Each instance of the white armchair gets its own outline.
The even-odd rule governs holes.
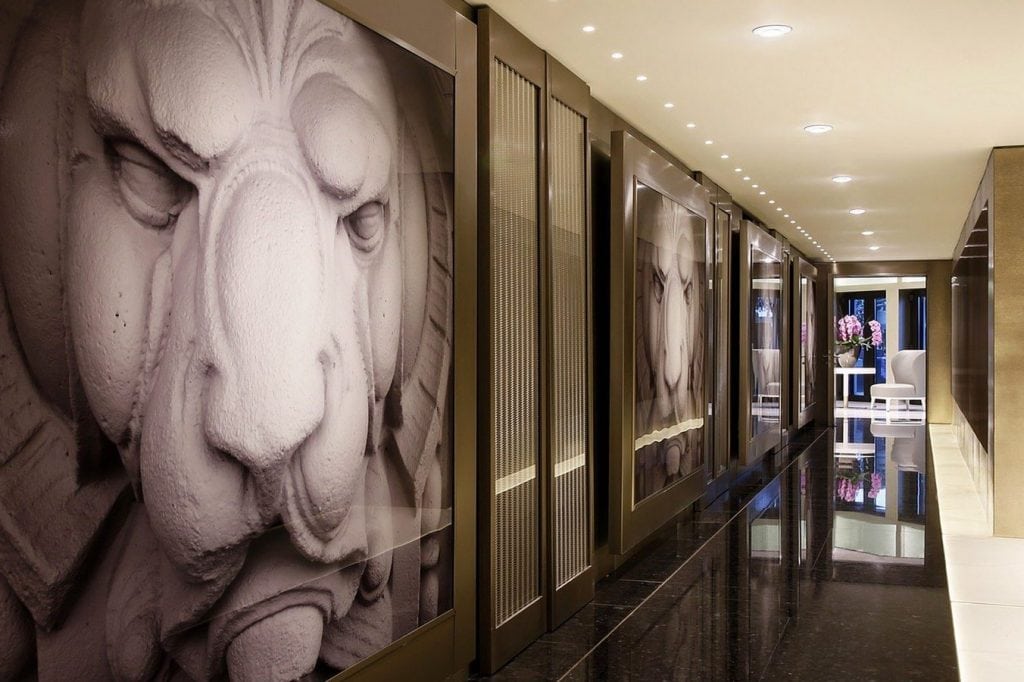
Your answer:
[[[922,423],[905,424],[891,423],[872,423],[870,427],[872,434],[875,438],[886,438],[888,458],[902,471],[912,471],[925,474],[926,460],[926,436],[925,431],[926,425]]]
[[[768,349],[752,349],[752,365],[754,384],[753,389],[757,412],[758,416],[766,422],[776,422],[781,420],[781,358],[779,349],[766,348]]]
[[[872,409],[878,400],[884,400],[887,413],[891,409],[893,401],[900,402],[906,402],[908,407],[910,401],[919,401],[924,409],[926,405],[926,351],[920,350],[904,350],[896,353],[892,356],[890,367],[891,375],[886,383],[877,383],[871,386],[870,392]]]

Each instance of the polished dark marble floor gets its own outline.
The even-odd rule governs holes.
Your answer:
[[[957,679],[956,657],[933,483],[927,475],[923,428],[918,424],[873,424],[865,420],[840,421],[834,429],[811,429],[797,435],[784,450],[698,515],[685,515],[634,559],[598,584],[594,600],[553,632],[547,633],[496,674],[493,679],[596,680],[848,680]]]

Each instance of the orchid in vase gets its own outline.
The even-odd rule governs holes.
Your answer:
[[[835,345],[837,355],[853,352],[854,356],[859,348],[877,348],[883,344],[883,338],[881,324],[875,320],[867,322],[868,332],[866,336],[864,326],[858,317],[854,315],[846,315],[838,320],[836,324],[837,334]]]

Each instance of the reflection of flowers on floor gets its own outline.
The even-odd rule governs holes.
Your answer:
[[[838,499],[847,502],[855,502],[858,492],[862,490],[865,482],[869,483],[867,494],[867,499],[875,499],[884,487],[884,479],[880,473],[863,471],[861,463],[857,462],[850,469],[837,471],[836,478],[836,492]]]

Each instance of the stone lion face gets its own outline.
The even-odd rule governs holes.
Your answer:
[[[376,491],[376,504],[391,504],[382,458],[389,401],[402,381],[404,304],[409,279],[425,281],[426,255],[404,254],[402,228],[409,201],[398,194],[408,162],[392,78],[368,31],[315,2],[140,2],[96,0],[80,9],[78,69],[63,87],[76,93],[62,123],[68,149],[58,237],[24,231],[7,234],[6,247],[28,253],[32,240],[55,241],[61,250],[59,284],[19,276],[17,263],[4,262],[6,286],[27,359],[41,390],[76,420],[84,409],[116,448],[146,517],[133,525],[124,555],[129,558],[152,537],[162,562],[158,636],[166,646],[201,620],[212,624],[197,676],[215,673],[226,659],[230,672],[255,673],[283,647],[302,659],[298,669],[275,671],[285,677],[307,671],[324,648],[344,649],[338,627],[359,593],[365,605],[378,601],[390,570],[388,523],[365,512],[367,490]],[[29,300],[48,290],[60,293],[64,316],[31,320]],[[122,663],[136,673],[154,665],[134,652]],[[294,586],[330,576],[299,598]],[[419,338],[406,335],[407,354]],[[421,184],[417,205],[426,213]],[[258,605],[256,616],[237,616]],[[74,403],[77,386],[85,404]]]
[[[693,350],[691,346],[698,294],[695,289],[694,247],[692,229],[683,215],[669,200],[659,196],[654,200],[657,208],[645,216],[644,241],[644,270],[641,281],[646,328],[644,335],[645,351],[650,361],[654,387],[654,419],[663,426],[678,422],[686,412],[691,381]]]
[[[227,7],[211,16],[199,6],[97,3],[86,10],[83,48],[88,107],[79,110],[74,141],[79,150],[72,176],[67,247],[68,308],[75,356],[91,408],[105,434],[119,446],[129,470],[137,473],[154,528],[169,558],[190,578],[204,580],[247,541],[282,520],[296,548],[309,559],[335,562],[364,550],[365,538],[342,532],[370,442],[379,435],[382,403],[394,376],[401,305],[401,260],[396,232],[396,111],[386,72],[348,22],[324,9],[319,31],[286,46],[282,29],[261,37],[232,24],[246,21]],[[359,59],[324,59],[349,52]]]

